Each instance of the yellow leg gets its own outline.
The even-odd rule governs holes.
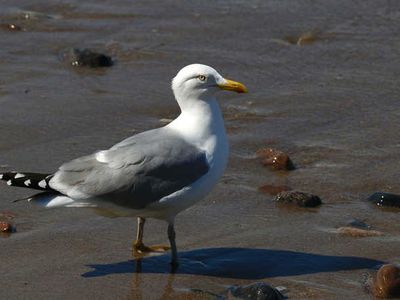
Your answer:
[[[143,242],[143,235],[145,220],[145,218],[138,217],[138,221],[137,234],[136,240],[133,244],[133,256],[136,258],[140,258],[144,256],[148,255],[152,253],[162,253],[169,250],[170,248],[169,246],[159,245],[149,246],[145,246]]]

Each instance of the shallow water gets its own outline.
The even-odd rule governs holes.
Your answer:
[[[260,280],[286,287],[288,297],[294,299],[351,299],[372,297],[364,291],[365,274],[382,262],[399,262],[399,210],[375,208],[363,200],[375,191],[399,193],[397,163],[400,158],[400,144],[398,100],[400,5],[397,1],[227,1],[184,3],[172,0],[164,4],[154,1],[68,1],[68,3],[25,0],[17,2],[0,1],[1,24],[17,24],[23,30],[13,31],[1,26],[0,95],[0,168],[43,172],[55,170],[62,162],[109,146],[133,133],[160,126],[160,119],[176,117],[178,110],[170,90],[170,80],[182,66],[196,62],[212,65],[225,76],[246,83],[251,93],[244,95],[221,93],[219,99],[224,111],[231,147],[229,167],[221,182],[209,197],[177,218],[177,244],[184,262],[176,274],[168,274],[168,255],[143,259],[142,273],[137,273],[130,254],[136,221],[129,219],[106,219],[87,210],[44,210],[11,200],[31,195],[29,191],[0,185],[0,211],[13,211],[17,232],[6,238],[0,238],[1,251],[0,270],[2,281],[1,298],[114,298],[173,299],[186,296],[190,289],[196,288],[218,293],[233,284],[243,284]],[[282,185],[319,195],[325,203],[318,209],[294,209],[278,207],[272,201],[273,197],[259,192],[258,187],[268,184]],[[73,47],[90,48],[110,55],[117,61],[113,67],[100,70],[74,69],[61,59],[61,54]],[[261,147],[274,147],[289,154],[298,169],[290,172],[273,172],[262,167],[254,153]],[[334,229],[345,225],[353,219],[363,220],[374,229],[383,232],[384,236],[357,238],[337,234]],[[152,221],[146,223],[145,241],[149,244],[167,242],[166,227],[162,222]],[[313,35],[311,42],[298,45],[287,42],[306,34]]]

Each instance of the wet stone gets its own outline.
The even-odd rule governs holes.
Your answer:
[[[114,63],[111,57],[107,55],[101,53],[95,52],[89,49],[80,49],[74,48],[62,54],[62,59],[70,64],[70,65],[78,67],[88,67],[93,68],[106,67],[111,67]]]
[[[400,270],[399,266],[391,264],[384,265],[378,270],[374,284],[373,292],[375,297],[382,298],[389,298],[400,297]]]
[[[298,191],[284,191],[276,195],[275,200],[277,202],[282,203],[286,203],[290,204],[291,203],[296,204],[301,207],[316,207],[322,204],[321,198],[315,195]]]
[[[365,222],[360,220],[355,219],[351,221],[346,225],[349,227],[351,227],[361,229],[367,230],[371,229],[371,226],[366,223]]]
[[[228,289],[228,299],[243,300],[276,300],[285,299],[285,297],[275,288],[265,283],[261,282],[257,282],[246,286],[233,286]]]
[[[8,237],[10,234],[15,232],[16,230],[15,226],[13,225],[12,220],[15,216],[16,215],[12,213],[7,211],[5,212],[0,212],[0,236],[3,237]]]
[[[288,155],[281,151],[271,148],[265,148],[257,151],[257,156],[261,158],[262,159],[261,163],[265,166],[269,166],[270,167],[274,170],[294,170],[295,168],[293,163],[289,157]]]
[[[14,232],[14,228],[12,224],[8,221],[2,220],[0,220],[0,232],[5,233],[10,233]]]
[[[379,192],[377,192],[368,197],[368,200],[378,206],[385,207],[395,207],[400,208],[400,195],[393,194],[389,193]]]

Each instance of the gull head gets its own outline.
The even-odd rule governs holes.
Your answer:
[[[217,92],[221,90],[225,90],[234,91],[240,93],[246,93],[247,89],[244,85],[238,82],[224,78],[214,69],[210,66],[199,64],[191,64],[181,69],[172,81],[172,89],[176,98],[178,101],[186,99],[202,99],[200,100],[214,99]]]

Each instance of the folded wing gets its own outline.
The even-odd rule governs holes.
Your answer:
[[[205,152],[189,143],[179,136],[165,128],[161,128],[142,133],[125,140],[109,149],[76,159],[61,166],[50,181],[50,187],[74,199],[80,200],[94,198],[104,201],[111,201],[118,205],[139,209],[149,204],[177,191],[194,182],[208,172],[209,168]]]

